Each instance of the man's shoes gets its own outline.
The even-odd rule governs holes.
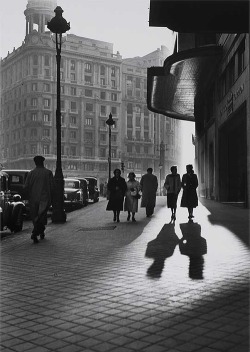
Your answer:
[[[116,219],[116,216],[114,216],[113,220],[115,223]]]
[[[32,234],[31,237],[31,238],[33,241],[33,243],[39,243],[39,240],[38,240],[36,235]]]
[[[41,235],[40,233],[40,238],[42,241],[45,237],[45,234],[43,233]]]
[[[133,216],[132,218],[132,221],[135,222],[136,222],[136,220]]]
[[[120,221],[118,217],[117,222],[118,224]]]

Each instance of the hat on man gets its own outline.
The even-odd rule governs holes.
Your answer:
[[[35,156],[33,160],[34,160],[35,164],[40,164],[44,162],[45,158],[43,156],[39,155]]]

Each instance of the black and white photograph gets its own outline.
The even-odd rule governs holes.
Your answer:
[[[0,299],[0,352],[250,352],[249,245],[250,153],[249,0],[0,0]]]

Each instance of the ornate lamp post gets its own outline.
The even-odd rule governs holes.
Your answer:
[[[111,126],[115,124],[115,122],[112,118],[112,114],[110,112],[108,120],[106,120],[106,123],[109,127],[109,154],[108,158],[109,172],[109,180],[111,177]]]
[[[66,221],[66,214],[64,208],[64,180],[62,171],[61,152],[61,109],[60,86],[60,71],[61,55],[62,37],[62,33],[64,33],[70,29],[70,25],[62,16],[63,11],[61,7],[57,6],[55,10],[55,17],[50,20],[47,24],[48,29],[53,33],[55,33],[56,42],[56,46],[57,76],[57,102],[56,117],[57,139],[57,154],[56,169],[54,178],[56,187],[54,200],[53,201],[53,207],[52,222],[57,223],[62,223]]]

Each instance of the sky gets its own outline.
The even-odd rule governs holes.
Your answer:
[[[149,14],[150,0],[57,0],[57,4],[62,7],[64,11],[63,16],[70,23],[71,27],[69,33],[93,39],[106,41],[114,44],[114,52],[119,51],[123,58],[139,56],[145,55],[164,45],[168,47],[171,53],[173,52],[175,34],[167,28],[149,27]],[[28,0],[0,0],[0,41],[0,57],[4,58],[8,52],[20,46],[25,36],[25,18],[24,13]]]

